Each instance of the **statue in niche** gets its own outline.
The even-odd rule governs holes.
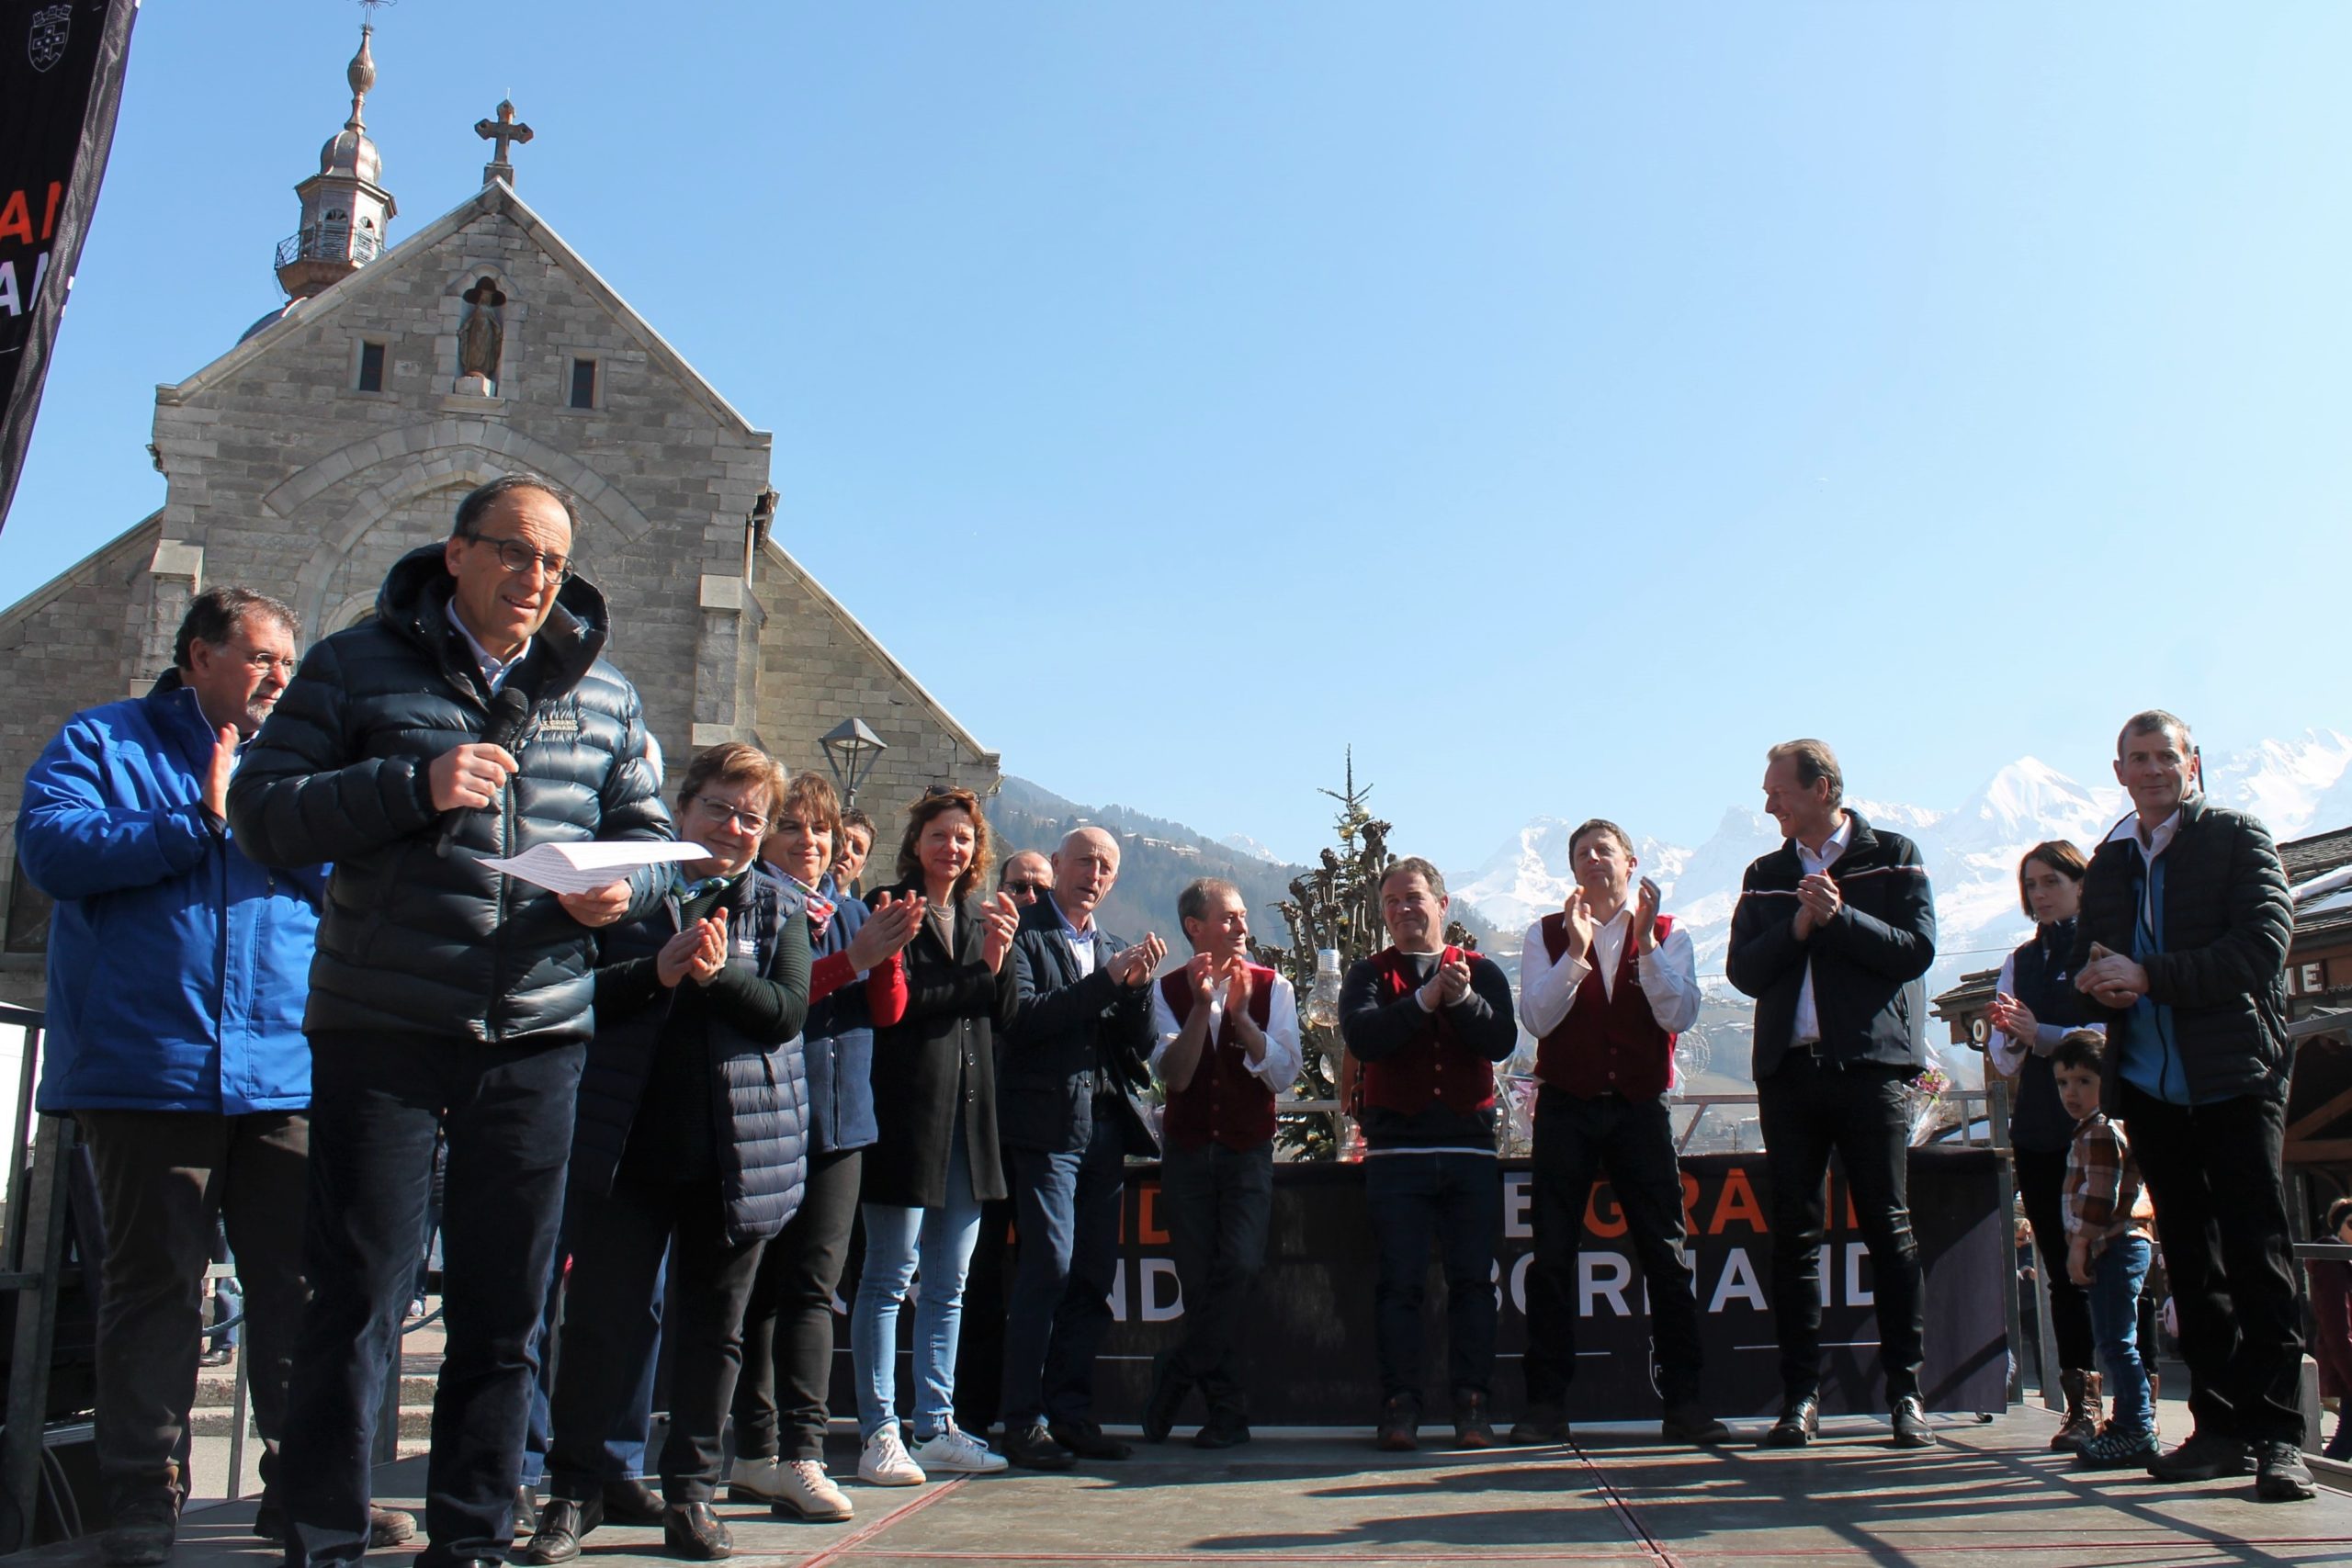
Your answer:
[[[494,395],[503,340],[503,308],[507,299],[490,277],[482,277],[461,296],[466,308],[458,333],[458,389],[479,395]]]

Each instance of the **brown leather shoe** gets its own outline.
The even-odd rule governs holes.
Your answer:
[[[1487,1395],[1482,1392],[1464,1388],[1454,1393],[1454,1429],[1456,1449],[1485,1450],[1495,1448],[1498,1442],[1489,1415]]]
[[[1395,1395],[1385,1401],[1375,1433],[1374,1445],[1378,1450],[1389,1452],[1412,1451],[1418,1448],[1418,1430],[1420,1416],[1419,1403],[1404,1395]]]
[[[663,1517],[664,1550],[670,1555],[694,1561],[716,1561],[732,1557],[732,1543],[729,1529],[706,1501],[665,1507]]]
[[[2052,1451],[2075,1451],[2100,1433],[2103,1384],[2101,1374],[2090,1371],[2068,1370],[2061,1372],[2061,1382],[2067,1404],[2060,1427],[2048,1445]]]

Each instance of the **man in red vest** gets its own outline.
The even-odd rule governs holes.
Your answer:
[[[1250,962],[1247,907],[1238,887],[1218,878],[1190,883],[1178,898],[1179,921],[1194,954],[1185,966],[1162,977],[1154,990],[1155,1071],[1166,1089],[1159,1210],[1169,1231],[1182,1294],[1185,1337],[1177,1349],[1159,1358],[1142,1424],[1147,1440],[1164,1441],[1189,1390],[1197,1385],[1208,1404],[1209,1420],[1193,1439],[1201,1449],[1225,1449],[1249,1440],[1246,1401],[1231,1354],[1243,1310],[1265,1254],[1271,1218],[1275,1100],[1295,1083],[1301,1065],[1299,1023],[1293,986],[1274,970]]]
[[[1648,878],[1632,884],[1638,860],[1623,828],[1597,818],[1574,829],[1568,851],[1577,885],[1561,911],[1541,919],[1527,932],[1521,967],[1521,1019],[1539,1041],[1532,1176],[1534,1258],[1527,1277],[1526,1411],[1510,1435],[1514,1443],[1550,1444],[1567,1440],[1565,1395],[1575,1371],[1577,1261],[1595,1175],[1605,1170],[1645,1277],[1651,1318],[1654,1381],[1664,1404],[1665,1440],[1712,1445],[1730,1436],[1699,1400],[1702,1349],[1691,1270],[1685,1253],[1684,1196],[1665,1095],[1674,1083],[1674,1038],[1696,1021],[1701,1003],[1691,939],[1658,912],[1659,891]]]
[[[1378,1256],[1374,1324],[1384,1402],[1374,1442],[1385,1452],[1417,1448],[1424,1364],[1421,1310],[1431,1241],[1442,1238],[1451,1338],[1449,1370],[1457,1444],[1472,1449],[1494,1446],[1489,1404],[1498,1308],[1492,1280],[1500,1192],[1495,1138],[1495,1063],[1510,1055],[1518,1038],[1509,979],[1490,959],[1444,942],[1448,900],[1442,874],[1418,856],[1393,863],[1380,884],[1382,912],[1393,945],[1352,965],[1341,984],[1340,1027],[1346,1048],[1362,1065],[1355,1108],[1366,1145],[1363,1177]]]

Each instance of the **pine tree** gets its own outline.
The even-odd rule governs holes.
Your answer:
[[[1295,1098],[1329,1100],[1340,1097],[1343,1055],[1336,1015],[1314,999],[1319,949],[1336,950],[1340,973],[1388,945],[1380,904],[1380,878],[1396,858],[1386,848],[1393,825],[1372,816],[1365,804],[1374,786],[1354,784],[1351,746],[1347,751],[1343,789],[1319,791],[1340,804],[1334,826],[1338,847],[1322,850],[1319,867],[1289,883],[1290,897],[1278,906],[1290,931],[1287,949],[1255,943],[1255,960],[1289,977],[1299,999],[1303,1065]],[[1280,1116],[1276,1141],[1304,1159],[1332,1159],[1339,1154],[1344,1116],[1317,1111]],[[1457,924],[1447,931],[1447,942],[1475,950],[1476,941]]]

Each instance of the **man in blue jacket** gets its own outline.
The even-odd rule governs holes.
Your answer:
[[[76,713],[28,771],[17,830],[19,860],[35,884],[57,900],[48,954],[48,1050],[37,1103],[43,1112],[74,1115],[97,1172],[107,1242],[98,1333],[96,1448],[112,1524],[104,1546],[110,1563],[158,1563],[168,1555],[187,1480],[187,1425],[201,1350],[201,1282],[220,1215],[237,1259],[251,1329],[244,1341],[264,1455],[265,1507],[271,1506],[291,1344],[304,1293],[300,1265],[311,1066],[301,1026],[323,868],[269,872],[240,852],[225,822],[225,792],[241,750],[273,708],[295,671],[296,616],[284,604],[239,588],[217,588],[197,596],[177,633],[176,663],[146,695]]]

